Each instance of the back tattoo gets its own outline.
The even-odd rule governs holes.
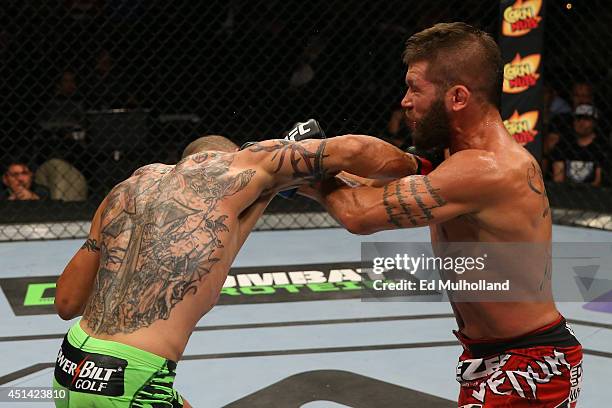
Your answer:
[[[253,168],[230,173],[230,167],[234,158],[233,154],[202,153],[190,156],[175,167],[147,168],[137,171],[133,177],[115,187],[107,197],[107,205],[102,215],[100,251],[100,266],[91,296],[84,314],[94,332],[110,334],[128,333],[147,326],[160,319],[168,319],[173,308],[190,293],[196,294],[198,285],[220,259],[217,251],[224,247],[222,233],[230,231],[227,225],[228,214],[217,205],[225,198],[236,194],[247,186],[255,174]]]

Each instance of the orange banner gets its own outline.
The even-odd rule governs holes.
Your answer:
[[[520,114],[515,110],[513,114],[507,119],[503,121],[504,124],[509,133],[513,136],[516,141],[522,145],[526,145],[526,144],[534,141],[538,132],[536,128],[539,116],[539,111],[531,111]]]
[[[537,72],[539,68],[541,59],[541,54],[533,54],[523,58],[517,53],[514,59],[504,66],[504,73],[503,92],[505,93],[514,94],[523,92],[532,87],[535,86],[540,76],[541,75]]]
[[[516,37],[528,34],[532,30],[538,28],[542,19],[539,15],[542,5],[542,0],[517,0],[514,4],[506,8],[503,12],[502,31],[502,35],[509,37]]]
[[[531,152],[536,158],[540,159],[542,152],[542,142],[543,124],[541,119],[543,106],[543,59],[542,54],[545,23],[545,0],[501,0],[499,11],[500,30],[499,43],[504,64],[503,71],[503,76],[501,112],[505,127],[515,140]]]

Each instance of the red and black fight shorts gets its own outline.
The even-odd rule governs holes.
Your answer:
[[[459,408],[522,407],[557,408],[575,408],[579,396],[582,376],[582,347],[564,318],[560,317],[558,321],[520,337],[506,340],[472,340],[457,332],[455,334],[463,346],[464,351],[460,357],[456,370],[457,380],[461,386],[458,404]]]

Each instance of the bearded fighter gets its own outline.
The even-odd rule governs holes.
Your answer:
[[[408,66],[405,78],[407,89],[402,105],[417,148],[449,149],[450,156],[427,176],[414,175],[381,185],[350,186],[338,178],[322,182],[318,188],[303,187],[302,193],[316,199],[343,225],[354,234],[369,234],[384,230],[429,226],[433,248],[443,243],[464,242],[493,244],[520,243],[544,249],[537,258],[507,253],[508,262],[520,263],[522,278],[542,281],[540,287],[550,285],[551,264],[546,260],[552,237],[551,214],[539,164],[532,155],[509,135],[501,119],[499,108],[503,68],[499,47],[489,35],[464,23],[443,23],[413,35],[407,42],[403,60]],[[580,344],[558,311],[551,296],[539,296],[537,284],[524,301],[455,301],[449,293],[458,326],[456,335],[464,348],[457,367],[457,378],[460,384],[459,407],[574,407],[580,390],[582,351]]]

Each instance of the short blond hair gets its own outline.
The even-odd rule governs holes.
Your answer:
[[[182,158],[184,158],[190,155],[207,151],[213,151],[232,152],[237,150],[238,146],[226,137],[219,135],[205,135],[191,142],[183,151]]]

